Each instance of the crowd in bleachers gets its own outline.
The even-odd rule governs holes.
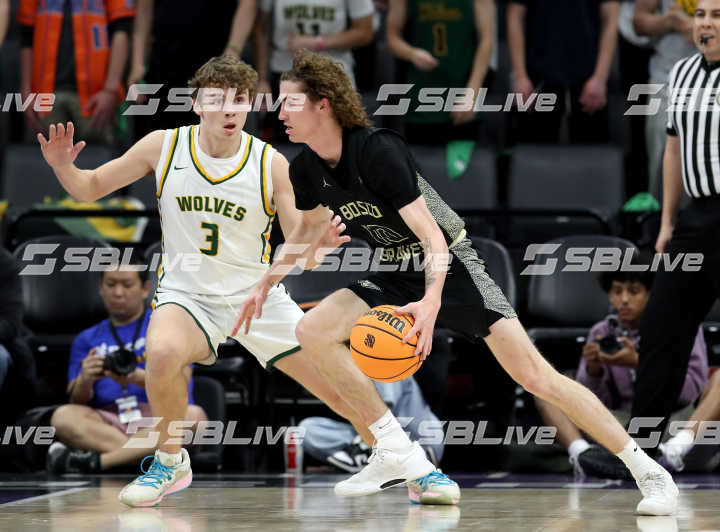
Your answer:
[[[402,132],[424,176],[463,218],[490,271],[549,360],[563,370],[591,367],[581,345],[597,339],[589,329],[608,314],[608,298],[592,273],[560,273],[567,247],[653,247],[659,229],[666,97],[650,116],[626,115],[630,105],[647,103],[630,89],[636,84],[664,84],[675,61],[696,52],[690,33],[693,19],[671,0],[355,0],[213,0],[201,4],[192,0],[99,0],[95,2],[0,0],[0,209],[3,245],[14,255],[18,268],[41,263],[27,258],[28,243],[61,243],[54,257],[69,245],[115,245],[153,251],[161,236],[151,180],[142,180],[93,205],[102,217],[86,218],[71,214],[84,206],[69,199],[42,158],[34,136],[55,122],[74,121],[76,137],[89,142],[76,164],[94,168],[151,131],[199,122],[191,109],[171,112],[166,107],[185,101],[181,92],[196,69],[212,56],[235,53],[259,73],[258,93],[267,97],[249,113],[245,130],[271,143],[290,160],[300,148],[288,142],[273,103],[277,100],[280,75],[290,67],[293,52],[304,47],[330,56],[344,65],[376,125]],[[0,337],[0,397],[8,391],[3,381],[37,375],[26,408],[65,402],[71,339],[106,315],[98,296],[97,277],[58,272],[46,277],[22,276],[24,320],[10,338]],[[449,353],[431,358],[416,378],[431,408],[442,419],[489,419],[493,428],[529,421],[532,409],[486,351],[440,330],[435,350]],[[224,416],[225,403],[252,406],[252,420],[272,420],[277,404],[296,403],[302,394],[295,386],[249,367],[237,345],[228,341],[218,366],[198,371],[221,382],[225,393],[208,384],[196,398],[211,414]],[[298,303],[310,304],[349,280],[307,272],[285,283]],[[720,308],[717,304],[701,330],[707,345],[704,364],[720,365]],[[13,410],[0,423],[51,422],[54,409],[39,407],[22,417]],[[421,113],[417,106],[449,96],[448,88],[458,89],[458,108]],[[521,275],[527,266],[547,264],[550,256],[559,260],[555,275]],[[529,244],[558,243],[551,254],[529,256]],[[158,99],[158,112],[135,115],[127,110]],[[447,467],[463,469],[461,451],[444,455]],[[51,112],[40,110],[38,93],[55,94]],[[36,461],[16,449],[13,460],[34,466]],[[212,468],[222,463],[222,452],[206,458]],[[696,401],[707,379],[707,375],[688,402]],[[14,346],[14,337],[24,337],[24,346]],[[283,240],[277,226],[272,241]],[[484,106],[476,113],[474,96]],[[548,101],[552,111],[539,110]]]

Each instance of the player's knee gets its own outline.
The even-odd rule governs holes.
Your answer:
[[[148,345],[146,352],[146,378],[156,381],[164,381],[174,377],[181,372],[185,365],[183,348],[172,341],[162,340]]]
[[[322,345],[323,341],[323,337],[322,328],[318,320],[310,313],[308,313],[300,320],[296,326],[295,333],[300,345],[304,348],[311,348],[314,346]],[[312,353],[313,349],[310,349],[310,353]]]

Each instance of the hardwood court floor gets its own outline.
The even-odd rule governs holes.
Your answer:
[[[277,475],[198,475],[189,489],[168,497],[155,508],[129,509],[117,501],[117,493],[129,477],[121,476],[89,477],[65,477],[60,481],[25,477],[0,477],[0,501],[8,501],[0,504],[0,531],[48,531],[197,532],[233,530],[286,531],[484,531],[636,531],[671,532],[681,530],[720,530],[720,479],[714,475],[692,480],[679,479],[682,495],[678,517],[640,517],[633,513],[641,495],[628,484],[614,481],[591,480],[577,485],[566,477],[543,475],[517,477],[496,473],[487,475],[461,476],[457,479],[464,489],[459,507],[416,506],[408,503],[405,488],[395,488],[373,496],[349,499],[338,498],[333,493],[332,484],[344,476],[306,475],[299,479]]]

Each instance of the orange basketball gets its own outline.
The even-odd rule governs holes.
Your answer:
[[[412,316],[393,315],[394,306],[388,305],[382,305],[370,309],[356,321],[350,336],[350,349],[356,364],[367,376],[376,381],[385,382],[395,382],[406,378],[414,374],[419,368],[422,362],[419,356],[414,354],[418,339],[417,334],[403,345],[402,340],[415,323]]]

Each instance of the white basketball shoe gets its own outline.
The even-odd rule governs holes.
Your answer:
[[[136,507],[155,506],[167,495],[178,492],[188,487],[192,481],[192,474],[189,456],[185,449],[181,449],[182,457],[182,462],[174,466],[164,466],[158,458],[158,450],[154,456],[146,456],[141,464],[142,474],[132,482],[124,487],[117,498],[127,506]],[[149,458],[154,458],[149,468],[145,471],[142,464]]]
[[[438,469],[418,479],[408,482],[408,492],[410,502],[417,504],[430,505],[455,505],[459,503],[460,497],[460,490],[458,484]]]
[[[347,479],[336,484],[334,490],[338,496],[359,496],[373,494],[396,485],[404,484],[408,482],[425,476],[435,471],[435,467],[428,459],[423,449],[417,442],[413,442],[410,448],[404,453],[375,446],[366,466],[359,472]]]
[[[639,503],[636,510],[638,514],[659,516],[672,515],[676,513],[678,505],[678,499],[679,491],[671,476],[665,469],[658,465],[656,469],[646,474],[636,482],[644,498]]]

